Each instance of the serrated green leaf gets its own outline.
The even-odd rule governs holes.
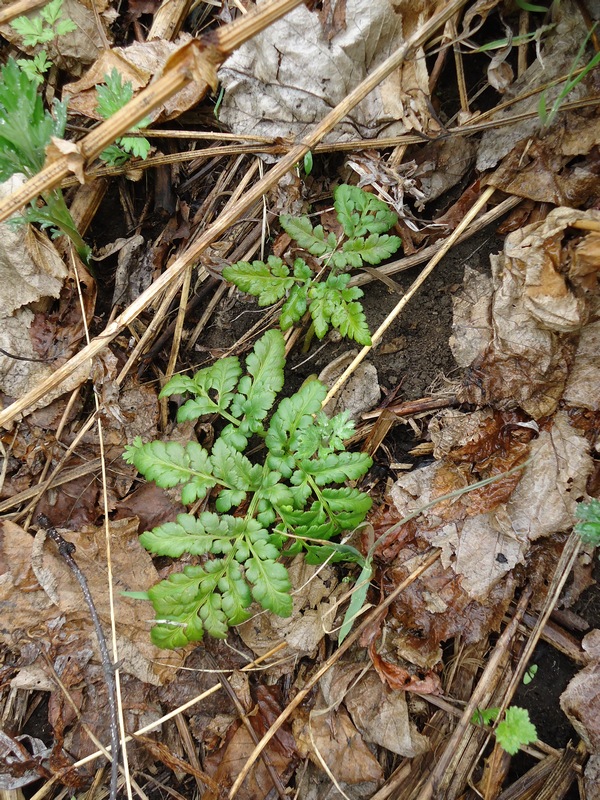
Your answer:
[[[263,469],[260,465],[254,464],[245,456],[220,437],[213,446],[211,454],[211,460],[214,475],[221,484],[227,484],[243,491],[256,491],[260,488]]]
[[[313,227],[308,216],[297,217],[289,215],[280,215],[280,223],[286,232],[296,241],[299,246],[315,256],[322,256],[333,251],[335,247],[335,237],[331,238],[325,234],[323,227],[320,225]]]
[[[356,480],[366,473],[372,464],[372,459],[364,453],[343,452],[338,454],[332,454],[322,459],[304,459],[299,462],[301,472],[311,475],[319,486],[325,486],[331,483],[342,483],[346,480]],[[303,477],[295,473],[290,481],[294,484]]]
[[[144,137],[124,136],[117,140],[120,147],[128,154],[135,157],[138,157],[144,160],[148,157],[151,147],[150,142]]]
[[[535,726],[531,723],[528,711],[517,706],[512,706],[506,709],[505,718],[498,725],[496,729],[496,738],[498,743],[504,751],[514,756],[519,750],[521,746],[535,742],[538,738]]]
[[[263,607],[282,617],[291,616],[293,604],[290,593],[291,585],[287,571],[283,564],[270,560],[262,560],[258,557],[252,556],[246,563],[246,575],[252,586],[252,596]]]
[[[176,442],[153,442],[142,444],[138,437],[132,446],[127,447],[124,456],[125,460],[134,464],[139,472],[162,488],[171,488],[177,485],[182,485],[182,503],[189,504],[204,497],[209,489],[216,485],[217,481],[212,473],[212,466],[207,452],[196,442],[190,442],[185,447]]]
[[[197,386],[193,378],[185,375],[175,375],[163,387],[159,394],[159,398],[168,397],[177,394],[196,393]]]
[[[578,503],[576,509],[576,515],[579,521],[575,526],[574,530],[581,538],[584,543],[588,543],[597,546],[600,544],[600,501],[593,497],[588,503]]]
[[[498,718],[500,709],[496,707],[492,708],[486,709],[476,709],[471,718],[471,723],[475,725],[489,725]]]
[[[142,534],[139,541],[145,549],[157,555],[166,556],[177,558],[187,553],[194,555],[201,555],[212,552],[215,537],[231,538],[230,532],[226,518],[220,518],[215,514],[204,512],[199,517],[189,514],[179,514],[176,522],[168,522]]]
[[[363,346],[370,346],[372,342],[370,333],[362,305],[357,302],[349,302],[343,301],[335,308],[331,315],[331,325],[341,332],[342,336],[352,339]]]
[[[332,488],[324,487],[321,492],[322,496],[334,518],[337,526],[342,530],[353,530],[364,520],[372,505],[371,497],[355,488],[346,487]],[[371,467],[370,463],[365,472]]]
[[[372,234],[366,239],[362,237],[354,238],[344,243],[342,250],[342,254],[347,257],[347,264],[355,268],[361,267],[363,262],[372,265],[376,265],[388,258],[397,251],[401,244],[401,238],[394,236],[376,234]]]
[[[387,232],[397,221],[397,215],[390,211],[387,205],[371,194],[354,186],[342,184],[334,191],[334,207],[345,234],[349,238],[364,236],[368,233],[378,234]]]
[[[288,298],[282,308],[279,320],[282,331],[286,331],[302,318],[307,308],[307,285],[294,285],[291,289]]]
[[[295,452],[298,446],[300,432],[311,426],[313,422],[313,415],[320,411],[322,402],[327,394],[327,387],[318,380],[305,382],[300,390],[290,397],[282,400],[272,418],[265,439],[265,443],[270,453],[275,456],[283,456],[289,453]]]
[[[258,298],[258,302],[261,307],[272,305],[285,296],[294,285],[294,278],[289,276],[289,268],[278,258],[271,255],[266,263],[258,260],[251,263],[242,261],[226,266],[223,270],[223,277],[228,281],[235,284],[241,290]]]
[[[281,331],[271,330],[265,333],[256,343],[246,362],[246,369],[249,374],[241,378],[238,385],[238,394],[234,397],[231,407],[231,413],[238,419],[243,418],[240,432],[244,434],[261,430],[263,421],[272,407],[276,396],[282,390],[284,379],[283,369],[285,362],[285,344]]]

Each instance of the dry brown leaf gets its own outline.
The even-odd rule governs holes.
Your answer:
[[[349,413],[351,419],[357,420],[363,412],[370,410],[378,404],[381,394],[377,370],[371,362],[363,361],[354,371],[337,394],[324,407],[325,412],[330,416],[345,411]],[[343,354],[329,363],[321,372],[318,377],[320,381],[330,388],[349,365],[357,354],[359,350],[353,349]]]
[[[371,742],[401,756],[412,758],[425,752],[429,747],[428,737],[421,735],[409,718],[406,696],[403,691],[393,691],[386,687],[375,673],[370,670],[346,695],[344,701],[353,721],[367,742]]]
[[[533,540],[567,530],[574,524],[576,503],[586,496],[586,483],[592,469],[589,445],[584,436],[572,426],[566,412],[558,412],[553,419],[528,446],[517,440],[513,446],[516,463],[520,463],[527,452],[530,460],[523,471],[493,484],[433,506],[422,513],[417,525],[418,535],[442,550],[442,565],[460,575],[462,588],[473,598],[484,603],[493,587],[524,558],[530,544]],[[471,473],[475,465],[454,465],[450,457],[403,476],[392,486],[391,495],[401,518],[436,498],[474,482],[478,476]],[[448,441],[459,444],[460,422],[465,421],[462,427],[466,443],[476,439],[470,415],[456,416],[452,414],[437,419],[437,428],[446,418],[452,428]],[[489,429],[490,411],[480,411],[473,416],[485,429]],[[510,450],[495,463],[492,474],[503,471],[497,467],[504,462],[511,466]],[[494,459],[488,457],[488,467]]]
[[[124,82],[131,82],[134,92],[145,87],[153,76],[163,70],[169,58],[188,42],[192,41],[190,34],[181,34],[175,43],[162,39],[141,43],[137,42],[127,47],[116,47],[102,52],[97,60],[79,81],[66,85],[63,90],[64,94],[69,97],[69,110],[73,113],[79,113],[94,119],[101,119],[96,110],[97,102],[96,84],[105,83],[105,76],[115,69],[120,73]],[[152,121],[164,121],[177,117],[184,111],[196,105],[205,92],[202,82],[191,81],[187,86],[150,114]]]
[[[335,16],[338,5],[345,7],[344,25],[323,25],[318,14],[300,6],[245,44],[229,58],[218,74],[226,92],[219,118],[236,133],[297,139],[320,120],[371,72],[402,44],[405,39],[433,14],[438,4],[430,0],[422,0],[417,4],[402,0],[394,6],[386,0],[338,0],[329,4],[329,14]],[[439,127],[432,120],[427,102],[429,95],[428,76],[423,53],[418,51],[412,59],[390,76],[349,114],[337,128],[325,137],[325,141],[354,138],[375,138],[384,127],[387,136],[398,135],[412,129],[433,133]]]
[[[293,724],[294,735],[300,754],[304,757],[308,756],[314,764],[322,769],[319,754],[338,782],[350,785],[372,781],[380,783],[383,778],[381,766],[364,742],[346,710],[342,706],[336,711],[325,711],[324,698],[320,694],[315,707],[312,712],[297,712]]]
[[[596,755],[600,754],[600,630],[593,630],[585,636],[582,642],[582,646],[589,658],[589,664],[574,676],[560,698],[560,706],[585,744],[589,752]]]
[[[272,614],[258,613],[236,629],[246,645],[257,655],[262,655],[271,650],[273,646],[281,641],[285,641],[288,649],[284,654],[289,656],[291,651],[294,655],[294,659],[287,659],[269,670],[269,674],[288,674],[295,669],[295,659],[304,656],[313,657],[317,647],[325,635],[334,628],[336,600],[339,593],[334,570],[327,566],[314,566],[306,564],[303,558],[295,558],[288,570],[293,589],[293,611],[291,617],[283,618]]]
[[[463,399],[479,404],[489,404],[499,408],[519,407],[535,418],[546,416],[555,410],[564,390],[577,344],[577,339],[593,309],[593,299],[573,286],[568,279],[571,247],[565,246],[568,225],[579,219],[600,220],[600,213],[595,211],[581,212],[560,208],[552,211],[543,222],[530,225],[509,235],[502,256],[492,256],[492,282],[467,270],[465,277],[467,289],[455,302],[454,332],[449,343],[460,366],[472,368],[465,374],[465,386],[458,392]]]
[[[228,741],[220,751],[211,755],[207,761],[207,768],[215,767],[213,778],[222,790],[231,786],[255,747],[255,743],[246,727],[236,722],[229,733]],[[289,768],[296,760],[296,745],[288,728],[284,724],[276,733],[264,750],[266,756],[284,785],[289,777]],[[282,710],[277,694],[277,688],[261,686],[257,705],[247,717],[259,740],[274,723]],[[262,759],[258,759],[236,796],[244,800],[262,800],[273,790],[273,782]],[[219,800],[222,794],[209,790],[203,795],[202,800]]]
[[[72,654],[96,641],[91,622],[79,585],[51,542],[43,542],[39,533],[36,546],[33,538],[17,525],[5,520],[0,523],[0,561],[2,578],[0,582],[0,604],[3,622],[2,638],[15,647],[15,639],[34,625],[56,653]],[[149,634],[150,622],[154,615],[148,603],[125,597],[120,593],[124,590],[144,591],[157,582],[157,574],[150,557],[139,544],[136,520],[122,520],[111,524],[112,567],[115,589],[115,610],[119,656],[124,671],[147,683],[158,685],[173,678],[175,667],[182,662],[182,653],[166,653],[151,645]],[[106,634],[110,631],[104,529],[89,528],[79,532],[65,531],[65,537],[77,547],[74,557],[85,575]],[[32,567],[33,552],[37,552],[35,571],[44,585],[37,579]],[[99,659],[94,645],[94,658]]]
[[[64,280],[68,273],[66,266],[48,237],[40,233],[29,225],[17,228],[6,222],[0,225],[0,284],[2,288],[2,307],[0,311],[2,318],[8,317],[17,309],[47,297],[58,297]],[[24,182],[23,176],[16,175],[8,181],[0,185],[0,197],[7,197]]]

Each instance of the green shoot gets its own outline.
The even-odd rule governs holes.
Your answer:
[[[549,111],[547,107],[547,91],[542,92],[538,106],[538,113],[544,129],[549,128],[556,117],[564,100],[570,93],[600,62],[600,52],[596,53],[588,63],[576,74],[577,68],[582,58],[589,40],[597,25],[597,22],[591,29],[581,45],[572,65],[568,76],[562,89],[555,100]]]
[[[576,516],[580,520],[575,526],[574,530],[581,538],[584,543],[596,546],[600,545],[600,501],[593,497],[589,502],[577,504]]]
[[[66,104],[54,100],[53,114],[44,108],[42,100],[38,92],[38,80],[19,67],[16,61],[9,57],[5,66],[0,69],[0,181],[6,181],[14,174],[21,173],[30,178],[41,170],[45,161],[45,150],[53,136],[61,138],[64,134],[66,123]],[[60,190],[56,189],[43,193],[43,206],[33,202],[19,221],[38,223],[44,228],[48,228],[53,238],[62,234],[70,237],[83,261],[88,264],[91,251],[78,232]]]
[[[40,12],[31,18],[24,16],[18,17],[9,24],[22,38],[23,46],[32,47],[42,44],[46,44],[59,37],[76,30],[76,25],[71,19],[63,17],[62,10],[63,0],[51,0]]]
[[[401,246],[400,238],[386,233],[397,221],[397,217],[382,201],[355,186],[341,185],[334,192],[334,208],[344,233],[340,242],[334,233],[325,231],[322,225],[313,226],[308,216],[298,217],[283,214],[280,218],[281,226],[306,254],[307,258],[297,257],[291,267],[275,256],[269,256],[268,261],[241,262],[225,267],[223,276],[243,291],[257,297],[260,306],[271,305],[285,298],[280,315],[280,327],[285,331],[301,319],[308,309],[317,337],[322,340],[331,326],[362,345],[371,345],[371,337],[362,306],[358,300],[364,293],[357,287],[349,287],[350,275],[343,270],[362,267],[363,263],[375,265],[390,257]],[[308,261],[319,264],[318,273],[328,268],[328,275],[319,282]]]
[[[526,0],[516,0],[516,4],[520,9],[534,13],[547,13],[549,9],[545,7],[527,2]]]
[[[312,171],[313,167],[313,153],[309,150],[305,155],[303,161],[303,165],[304,171],[306,176],[309,176]]]
[[[96,85],[98,101],[96,109],[97,113],[106,120],[126,105],[133,98],[133,87],[130,81],[123,83],[122,77],[116,68],[113,68],[110,74],[104,75],[105,85]],[[100,159],[110,166],[117,166],[127,162],[133,155],[146,160],[151,146],[149,141],[143,137],[124,136],[119,138],[114,145],[109,146],[100,155]],[[148,125],[149,120],[143,120],[132,128],[132,133]]]
[[[523,677],[523,684],[528,685],[532,682],[536,675],[538,671],[538,665],[532,664],[525,673]]]
[[[165,489],[180,485],[182,502],[187,505],[215,494],[214,509],[196,515],[186,514],[141,535],[141,544],[152,553],[179,559],[186,553],[201,559],[153,587],[147,592],[158,618],[151,635],[155,645],[172,649],[203,638],[204,631],[214,637],[225,638],[229,627],[248,619],[252,599],[279,616],[289,616],[293,607],[287,570],[278,558],[304,552],[308,563],[323,563],[326,559],[363,561],[361,554],[352,547],[331,541],[341,533],[355,529],[364,519],[371,505],[369,496],[343,484],[362,477],[372,464],[367,454],[346,452],[342,441],[350,435],[354,427],[345,414],[329,419],[319,410],[327,390],[318,380],[307,381],[296,394],[275,403],[284,381],[285,346],[282,334],[272,329],[258,340],[243,369],[237,357],[225,358],[191,376],[175,376],[160,392],[163,397],[186,393],[190,398],[178,409],[178,422],[189,422],[208,414],[220,416],[226,424],[209,451],[194,440],[186,444],[156,441],[143,444],[139,436],[123,457],[148,479]],[[255,463],[244,453],[252,436],[264,442],[263,459]]]
[[[530,720],[528,710],[517,706],[512,706],[506,709],[504,718],[497,726],[495,732],[497,742],[507,754],[514,755],[520,750],[521,746],[535,742],[538,737],[536,728]],[[486,710],[477,709],[473,715],[471,722],[475,725],[489,725],[496,720],[499,714],[499,708],[491,708]]]
[[[44,75],[52,67],[52,62],[47,57],[46,50],[42,50],[32,58],[17,59],[16,63],[27,76],[30,80],[35,82],[40,86],[44,81]]]

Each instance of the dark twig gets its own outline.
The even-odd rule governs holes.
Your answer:
[[[110,725],[111,755],[112,759],[111,765],[110,800],[116,800],[117,791],[119,753],[120,744],[119,740],[115,677],[114,670],[98,614],[85,576],[72,556],[76,549],[74,544],[65,540],[50,523],[49,519],[41,513],[37,518],[38,524],[46,530],[47,536],[53,540],[57,547],[59,553],[74,575],[79,584],[90,613],[97,637],[100,653],[103,672],[107,688]]]

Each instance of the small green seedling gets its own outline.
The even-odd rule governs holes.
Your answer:
[[[39,172],[45,164],[45,151],[53,136],[61,138],[65,132],[67,108],[65,103],[54,101],[52,114],[45,109],[41,97],[38,93],[38,81],[21,68],[14,59],[10,58],[0,70],[0,181],[7,181],[13,174],[22,173],[29,179]],[[84,262],[88,264],[91,251],[77,230],[60,189],[55,189],[42,193],[43,206],[34,201],[17,222],[31,222],[49,230],[53,238],[65,234],[72,240],[78,253]]]
[[[597,52],[587,64],[576,74],[577,68],[584,54],[587,45],[593,33],[597,26],[596,22],[589,31],[585,39],[581,45],[575,58],[572,64],[567,78],[562,88],[549,111],[547,107],[547,91],[541,93],[538,108],[538,114],[545,130],[549,128],[558,113],[563,102],[573,89],[594,69],[600,64],[600,52]]]
[[[344,441],[354,429],[345,413],[329,419],[320,409],[328,389],[317,380],[305,382],[297,393],[274,404],[284,382],[285,344],[281,332],[271,330],[258,340],[243,369],[237,357],[227,357],[191,376],[175,376],[162,390],[161,397],[185,394],[192,396],[178,409],[178,422],[194,421],[205,415],[219,415],[227,424],[208,451],[195,440],[186,444],[156,441],[143,444],[139,437],[125,451],[124,459],[163,489],[181,485],[181,500],[186,506],[216,493],[213,510],[204,510],[197,516],[181,513],[176,520],[141,534],[141,545],[154,554],[179,558],[188,553],[201,560],[153,586],[147,594],[157,615],[151,638],[158,647],[173,648],[202,639],[204,631],[214,637],[225,638],[229,627],[248,619],[251,600],[282,617],[292,614],[291,586],[285,565],[276,559],[304,552],[308,563],[322,563],[326,560],[364,561],[355,548],[330,541],[340,533],[357,528],[372,505],[369,496],[343,483],[362,477],[373,463],[367,454],[344,451]],[[260,460],[251,461],[245,453],[251,436],[264,444]]]
[[[589,502],[583,503],[578,503],[576,511],[576,515],[579,521],[575,526],[574,530],[581,538],[584,543],[596,546],[600,545],[600,501],[593,497]]]
[[[517,706],[511,706],[506,709],[505,717],[497,726],[495,730],[496,739],[501,748],[510,755],[514,755],[520,750],[521,746],[535,742],[538,737],[536,728],[530,720],[528,710]],[[498,718],[499,708],[477,709],[473,715],[471,722],[475,725],[489,725]]]
[[[532,682],[536,675],[538,670],[538,665],[532,664],[525,673],[523,677],[523,684],[528,685]]]
[[[105,119],[109,118],[127,104],[133,98],[133,87],[131,81],[124,82],[121,75],[116,68],[112,68],[111,73],[104,76],[105,85],[96,85],[98,101],[96,109],[97,113]],[[106,148],[100,155],[100,159],[110,166],[118,166],[124,164],[134,155],[146,160],[151,146],[149,141],[143,137],[124,136],[117,139],[116,143]],[[143,120],[131,129],[133,133],[143,128],[148,124],[148,120]]]
[[[58,38],[76,30],[77,26],[71,19],[63,16],[62,10],[63,0],[51,0],[39,13],[31,17],[22,16],[11,21],[10,25],[22,38],[23,44],[27,47],[32,47],[42,44],[46,44]]]
[[[307,256],[295,258],[291,267],[280,258],[270,255],[267,261],[239,262],[224,268],[223,276],[243,291],[257,297],[260,306],[269,306],[285,298],[280,315],[280,327],[285,331],[298,322],[308,309],[318,338],[322,340],[331,326],[344,336],[366,346],[371,344],[371,338],[362,305],[357,301],[364,293],[357,287],[349,287],[350,276],[345,270],[360,267],[364,264],[375,265],[390,257],[401,245],[401,238],[386,233],[397,221],[397,217],[382,201],[355,186],[341,185],[334,192],[334,207],[344,234],[339,241],[334,232],[326,232],[322,225],[313,226],[308,216],[297,217],[282,215],[279,220],[283,228]],[[317,266],[316,273],[328,272],[325,279],[319,281],[308,261]]]

